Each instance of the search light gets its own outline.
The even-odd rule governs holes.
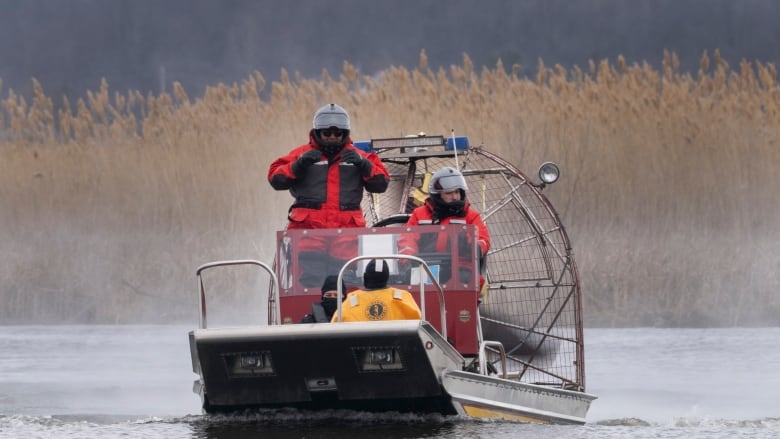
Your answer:
[[[539,168],[538,174],[540,179],[545,185],[554,183],[558,180],[560,171],[558,167],[555,163],[551,162],[544,162]]]
[[[223,354],[223,357],[228,375],[232,377],[240,377],[264,375],[269,375],[274,374],[274,370],[271,357],[271,353],[266,350],[261,352],[247,352]]]
[[[365,347],[353,348],[356,354],[356,358],[358,361],[359,369],[364,372],[396,371],[404,369],[404,367],[398,347],[378,347]]]

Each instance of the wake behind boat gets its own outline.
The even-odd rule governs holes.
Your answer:
[[[585,392],[580,286],[566,230],[540,189],[557,178],[557,167],[547,162],[540,169],[541,183],[534,183],[509,163],[480,146],[473,148],[465,137],[420,136],[376,140],[355,145],[378,154],[392,176],[388,190],[381,194],[367,194],[362,203],[370,228],[288,230],[277,232],[275,260],[271,266],[256,260],[216,261],[197,268],[200,304],[200,325],[189,334],[193,370],[199,377],[193,390],[200,395],[206,413],[259,408],[293,407],[312,410],[341,408],[358,410],[436,413],[543,423],[583,423],[594,396]],[[361,287],[364,264],[374,258],[385,259],[390,265],[389,285],[410,291],[423,312],[421,320],[407,320],[296,324],[319,297],[319,285],[326,276],[337,272],[348,288]],[[249,264],[268,274],[269,288],[260,293],[268,306],[268,321],[245,327],[217,328],[207,324],[207,296],[202,274],[209,269]],[[424,200],[432,173],[447,165],[461,169],[470,189],[469,201],[480,210],[493,240],[487,256],[478,252],[476,227],[464,224],[403,226],[410,211]],[[301,249],[311,240],[354,242],[358,256],[334,269],[326,264],[327,256],[308,258]],[[398,241],[432,234],[453,243],[446,252],[399,255]],[[485,278],[487,291],[480,289],[480,279]]]

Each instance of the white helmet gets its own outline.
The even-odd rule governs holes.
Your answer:
[[[348,113],[341,106],[334,104],[329,104],[320,108],[315,114],[313,121],[313,128],[311,131],[311,135],[320,149],[329,158],[335,156],[346,144],[350,134],[350,121]],[[343,135],[335,140],[328,140],[323,138],[319,132],[329,130],[332,126],[343,131]]]
[[[433,195],[452,191],[458,189],[462,190],[462,196],[466,196],[464,192],[468,190],[465,178],[460,171],[451,167],[445,167],[434,173],[429,183],[429,194]]]
[[[313,120],[313,129],[325,129],[336,126],[334,127],[344,130],[350,130],[350,121],[349,116],[345,109],[336,104],[329,104],[322,107],[315,113]]]

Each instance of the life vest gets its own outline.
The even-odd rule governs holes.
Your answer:
[[[362,290],[357,290],[350,293],[342,305],[342,321],[346,322],[355,321],[406,320],[419,320],[422,312],[410,292],[394,288],[385,288],[383,289],[366,291]],[[338,314],[333,315],[332,322],[338,322]]]

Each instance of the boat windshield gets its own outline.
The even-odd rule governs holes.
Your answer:
[[[318,293],[326,276],[337,275],[347,261],[358,256],[385,256],[398,255],[400,258],[387,258],[390,274],[388,283],[411,291],[418,289],[422,278],[427,285],[433,283],[416,262],[401,258],[404,254],[419,257],[425,261],[434,277],[446,290],[477,291],[479,286],[480,266],[480,254],[475,225],[432,225],[409,227],[403,226],[379,228],[315,229],[281,231],[277,233],[276,271],[280,284],[281,296],[300,295]],[[347,288],[363,288],[362,276],[369,259],[362,259],[351,264],[344,272],[343,278]]]

